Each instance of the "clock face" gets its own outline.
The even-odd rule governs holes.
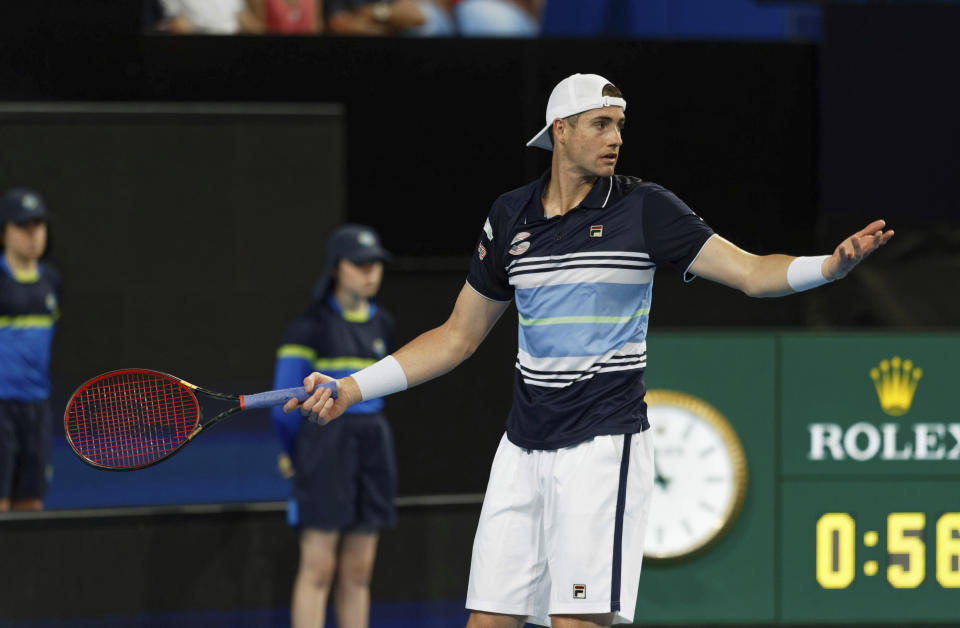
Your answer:
[[[746,462],[742,447],[732,427],[716,409],[693,396],[673,391],[652,390],[647,392],[648,414],[654,438],[655,483],[645,542],[645,557],[656,559],[677,558],[690,555],[704,548],[724,534],[737,516],[745,494],[746,482]]]

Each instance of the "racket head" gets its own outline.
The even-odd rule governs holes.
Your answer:
[[[188,443],[198,429],[201,418],[200,405],[191,385],[176,377],[159,371],[131,368],[104,373],[84,382],[71,396],[64,412],[64,428],[67,441],[76,455],[87,464],[100,469],[125,471],[145,468],[166,459]]]

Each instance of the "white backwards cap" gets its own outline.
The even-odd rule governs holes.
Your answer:
[[[553,147],[549,132],[554,120],[558,118],[564,118],[590,110],[610,106],[619,106],[626,110],[626,101],[622,98],[602,95],[603,88],[612,83],[603,77],[595,74],[581,74],[577,73],[565,78],[556,85],[549,98],[546,110],[546,126],[525,145],[529,147],[536,147],[552,151]]]

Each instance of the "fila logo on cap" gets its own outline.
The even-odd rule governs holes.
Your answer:
[[[592,225],[589,230],[589,237],[594,238],[599,238],[603,236],[603,225]]]

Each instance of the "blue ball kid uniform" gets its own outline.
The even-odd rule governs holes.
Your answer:
[[[51,389],[49,371],[51,348],[59,307],[61,286],[59,273],[50,265],[41,263],[35,276],[14,275],[0,251],[0,499],[40,499],[46,494],[52,420],[49,398]]]
[[[273,425],[294,465],[291,508],[288,513],[291,524],[303,527],[350,532],[369,532],[394,525],[396,520],[395,502],[397,477],[394,447],[390,428],[382,412],[384,405],[382,398],[362,401],[348,408],[344,416],[322,426],[306,420],[297,411],[285,414],[279,406],[272,409]],[[371,365],[388,354],[392,345],[393,321],[391,316],[371,302],[366,318],[358,318],[343,311],[330,293],[316,300],[287,330],[277,354],[274,389],[301,386],[306,375],[318,371],[338,379]]]

